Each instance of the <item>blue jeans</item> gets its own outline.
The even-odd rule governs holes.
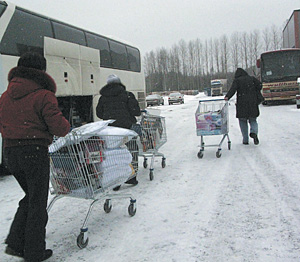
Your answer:
[[[243,143],[247,143],[249,142],[248,125],[248,121],[250,125],[250,133],[253,133],[258,134],[258,124],[256,120],[256,118],[238,118],[239,120],[240,129],[243,137]]]

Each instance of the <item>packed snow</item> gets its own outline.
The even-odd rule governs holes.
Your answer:
[[[197,158],[201,138],[196,135],[195,113],[200,99],[208,98],[202,93],[196,96],[185,96],[185,103],[152,107],[160,111],[160,115],[165,117],[168,142],[158,150],[166,156],[166,168],[161,168],[161,156],[154,159],[154,179],[150,182],[148,169],[143,169],[143,157],[139,158],[139,184],[135,187],[125,185],[115,194],[132,193],[137,200],[137,212],[132,218],[128,213],[129,199],[114,199],[112,211],[108,214],[104,212],[102,199],[95,205],[89,221],[89,244],[84,250],[77,247],[76,240],[88,209],[90,200],[65,197],[55,202],[49,214],[46,239],[48,248],[53,249],[54,253],[49,262],[72,262],[76,261],[101,262],[138,262],[147,261],[171,262],[204,261],[214,262],[233,261],[277,262],[300,261],[300,124],[299,117],[300,113],[295,104],[271,106],[260,106],[261,115],[258,119],[260,144],[256,146],[250,138],[250,145],[243,145],[238,123],[236,118],[234,101],[230,101],[229,110],[229,134],[232,149],[228,151],[227,140],[223,142],[221,159],[216,157],[217,147],[206,147],[202,159]],[[4,242],[19,201],[23,194],[15,179],[11,176],[0,177],[0,197],[1,229],[0,261],[5,262],[24,261],[20,259],[4,254],[5,246]],[[223,136],[204,136],[205,144],[218,144]]]

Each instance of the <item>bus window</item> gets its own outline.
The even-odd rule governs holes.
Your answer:
[[[126,49],[125,45],[121,44],[111,40],[109,40],[109,43],[111,52],[112,62],[113,68],[126,70],[127,68],[128,70],[128,62]]]
[[[87,42],[87,46],[92,48],[100,50],[100,65],[104,67],[112,67],[112,65],[109,47],[107,39],[104,38],[93,34],[87,33],[86,34]]]
[[[52,32],[51,24],[49,20],[33,14],[24,11],[20,9],[16,9],[14,14],[2,39],[0,46],[0,53],[10,55],[16,56],[20,56],[24,53],[30,51],[34,51],[43,54],[44,40],[45,36],[49,37],[53,37]]]
[[[7,4],[4,2],[0,1],[0,18],[6,8]]]
[[[141,68],[140,63],[140,54],[138,50],[134,48],[130,47],[127,46],[127,50],[129,63],[129,69],[132,71],[136,72],[140,72]]]
[[[52,21],[54,30],[55,38],[61,40],[65,41],[70,42],[81,45],[86,46],[85,35],[84,37],[84,32],[80,30],[70,26]]]

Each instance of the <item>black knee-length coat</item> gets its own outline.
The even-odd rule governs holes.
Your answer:
[[[241,68],[238,68],[235,73],[235,78],[230,89],[225,97],[229,99],[236,93],[237,98],[236,103],[236,117],[241,118],[258,117],[260,113],[257,100],[257,92],[260,92],[262,86],[259,80],[251,76],[249,76],[247,72]]]

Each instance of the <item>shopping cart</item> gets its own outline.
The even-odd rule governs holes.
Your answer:
[[[212,100],[200,100],[198,107],[195,114],[196,122],[196,126],[197,136],[201,136],[201,142],[200,146],[201,148],[197,155],[199,159],[202,158],[204,153],[203,152],[205,147],[219,147],[216,153],[216,157],[220,158],[222,154],[221,152],[222,148],[221,147],[224,140],[227,136],[228,144],[228,149],[231,150],[231,142],[228,134],[229,130],[228,102],[223,99],[214,99]],[[204,140],[204,136],[210,136],[212,135],[223,135],[223,136],[219,144],[205,145]]]
[[[111,189],[126,182],[129,177],[136,173],[132,165],[138,164],[133,162],[132,156],[126,145],[134,137],[130,135],[108,135],[109,131],[102,135],[101,132],[94,135],[84,135],[77,131],[72,131],[68,135],[53,142],[49,147],[51,192],[55,196],[50,203],[47,210],[49,212],[55,201],[63,197],[69,197],[87,199],[92,200],[83,224],[80,230],[80,233],[77,238],[77,244],[79,248],[85,248],[88,243],[88,238],[87,233],[88,229],[87,224],[95,203],[100,200],[104,200],[104,212],[109,213],[112,208],[111,200],[115,198],[129,198],[130,202],[128,212],[130,216],[134,216],[136,212],[136,201],[131,194],[115,192],[111,191]],[[115,127],[107,127],[110,130]],[[135,134],[133,131],[127,131]]]
[[[158,152],[158,149],[167,142],[166,127],[165,122],[165,118],[161,116],[148,114],[147,112],[143,112],[140,122],[141,130],[141,135],[139,140],[138,138],[139,151],[139,155],[144,157],[143,165],[144,169],[148,167],[147,157],[151,157],[151,161],[149,171],[150,169],[149,175],[151,181],[154,177],[153,173],[154,171],[154,157],[162,157],[161,167],[165,169],[166,164],[166,159],[163,154]]]

